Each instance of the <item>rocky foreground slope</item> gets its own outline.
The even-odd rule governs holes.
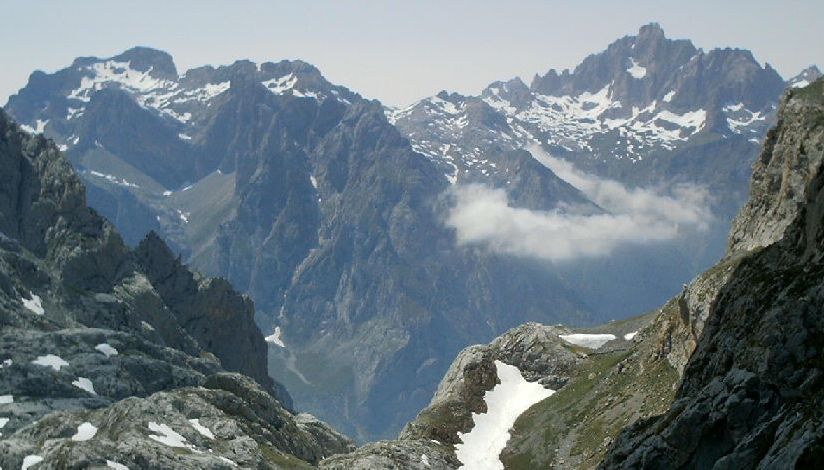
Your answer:
[[[86,207],[84,185],[51,141],[24,133],[0,110],[0,434],[0,467],[5,468],[87,468],[92,467],[135,468],[294,468],[314,463],[326,456],[349,449],[349,441],[309,415],[295,414],[288,394],[267,376],[265,342],[255,323],[252,301],[234,291],[225,280],[203,278],[185,268],[158,237],[150,234],[135,250],[129,249],[108,222]]]
[[[810,468],[824,457],[824,427],[821,360],[824,334],[821,311],[824,297],[824,80],[788,92],[754,169],[750,200],[735,221],[726,258],[685,286],[684,291],[661,308],[644,316],[572,334],[570,329],[530,324],[514,329],[488,345],[466,348],[453,364],[428,408],[406,427],[397,440],[370,444],[351,454],[335,456],[320,463],[323,468],[458,468],[462,463],[456,450],[487,409],[489,395],[503,380],[495,368],[496,360],[516,367],[526,379],[557,391],[519,416],[499,457],[504,468]]]
[[[824,352],[824,281],[824,107],[824,79],[788,94],[776,128],[771,131],[754,169],[750,201],[737,218],[730,239],[730,253],[742,257],[710,307],[703,333],[688,364],[674,403],[664,415],[639,423],[622,433],[603,463],[605,469],[627,464],[645,468],[669,468],[713,466],[717,468],[813,468],[824,456],[824,400],[821,357]]]

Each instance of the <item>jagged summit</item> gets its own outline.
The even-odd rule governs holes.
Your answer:
[[[687,39],[668,39],[659,24],[641,26],[637,35],[623,37],[608,45],[604,51],[588,56],[572,71],[550,70],[543,75],[536,75],[528,87],[520,78],[493,82],[476,97],[442,93],[404,109],[391,111],[390,118],[410,139],[416,149],[436,162],[452,182],[473,180],[500,173],[496,147],[517,148],[538,144],[553,155],[562,155],[591,171],[602,172],[611,177],[637,175],[639,182],[660,183],[661,175],[650,175],[643,168],[662,153],[676,154],[682,148],[696,150],[689,142],[731,138],[749,154],[755,154],[761,138],[772,121],[777,100],[784,88],[784,81],[768,64],[762,67],[748,50],[721,48],[706,52],[697,48]],[[655,172],[664,168],[656,165]]]
[[[822,73],[817,65],[811,65],[787,81],[788,86],[795,88],[802,88],[807,86],[822,77]]]
[[[131,67],[136,70],[146,72],[151,69],[157,76],[168,79],[174,79],[178,75],[177,70],[172,57],[169,53],[158,49],[142,46],[136,46],[116,55],[108,58],[102,58],[93,56],[81,57],[74,60],[71,65],[73,67],[84,67],[92,64],[109,61],[124,63],[131,63]]]
[[[213,102],[230,88],[233,80],[255,81],[274,95],[316,99],[322,101],[328,98],[347,103],[361,99],[358,95],[343,87],[333,85],[324,78],[316,67],[299,60],[257,64],[246,59],[224,66],[203,66],[186,71],[179,75],[171,55],[163,51],[146,47],[135,47],[110,58],[85,57],[76,59],[71,66],[51,74],[36,72],[32,74],[26,87],[10,97],[6,107],[27,130],[40,133],[45,132],[57,142],[62,150],[68,150],[77,144],[83,115],[96,93],[108,89],[123,91],[140,106],[163,117],[187,136],[199,125]]]

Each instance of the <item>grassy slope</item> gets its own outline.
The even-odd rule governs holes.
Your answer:
[[[678,315],[676,304],[671,302],[661,310],[653,313],[657,318],[651,327],[639,333],[638,341],[628,348],[616,348],[608,352],[591,354],[588,361],[565,387],[552,396],[534,406],[518,419],[502,459],[508,469],[548,468],[554,466],[573,468],[593,468],[597,466],[612,441],[624,427],[642,418],[663,413],[671,403],[679,381],[677,372],[666,359],[656,352],[660,347],[660,339],[655,332],[662,330],[661,323],[670,321]]]

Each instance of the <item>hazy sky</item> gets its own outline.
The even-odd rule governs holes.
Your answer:
[[[109,57],[138,44],[171,52],[180,71],[204,64],[222,65],[244,57],[257,61],[300,58],[318,66],[329,80],[391,105],[403,105],[443,89],[475,94],[492,81],[520,76],[528,82],[536,72],[573,67],[586,55],[599,51],[618,37],[636,33],[640,25],[654,21],[661,23],[668,37],[692,39],[699,48],[736,47],[751,49],[759,61],[771,63],[786,79],[810,63],[824,64],[824,0],[787,1],[706,1],[702,0],[598,1],[476,0],[342,1],[249,1],[177,0],[128,2],[88,0],[1,0],[3,23],[0,29],[0,104],[24,85],[32,70],[54,71],[68,65],[77,56]]]

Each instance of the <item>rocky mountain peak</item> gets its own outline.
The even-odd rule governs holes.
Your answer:
[[[656,22],[641,27],[636,36],[626,36],[610,44],[605,51],[588,56],[570,74],[566,71],[559,73],[553,70],[548,71],[544,76],[535,76],[531,88],[534,92],[549,95],[575,95],[585,92],[596,92],[611,84],[620,86],[639,88],[641,83],[659,84],[679,66],[698,52],[689,40],[674,40],[667,38],[662,28]],[[639,95],[643,99],[649,99],[653,94],[648,93]],[[633,98],[632,93],[623,98]],[[648,84],[641,88],[649,88]]]
[[[664,30],[658,22],[652,22],[640,27],[637,35],[636,44],[664,41],[666,39]]]
[[[817,65],[811,65],[787,81],[788,86],[795,88],[802,88],[812,83],[821,77],[822,77],[822,73]]]
[[[164,51],[147,47],[138,46],[130,49],[116,56],[112,57],[112,61],[129,63],[131,68],[135,70],[146,72],[158,78],[172,80],[177,79],[178,73],[172,57],[170,54]]]
[[[518,76],[507,81],[496,81],[489,85],[482,93],[482,97],[490,97],[494,96],[503,98],[518,108],[522,108],[528,105],[532,98],[532,94],[529,88]]]

